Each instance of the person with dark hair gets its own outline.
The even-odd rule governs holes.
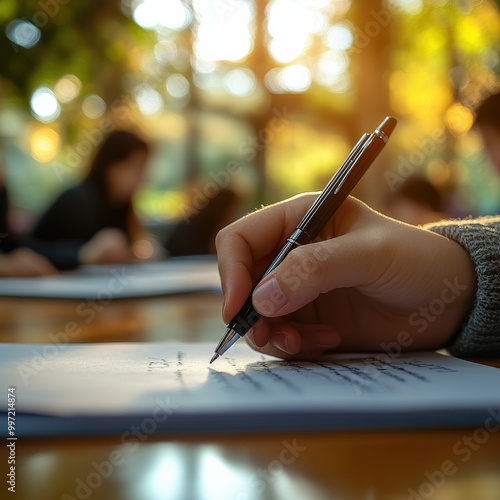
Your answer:
[[[496,93],[486,98],[479,106],[476,110],[475,126],[478,128],[482,136],[486,150],[494,167],[500,172],[500,93]]]
[[[126,131],[114,131],[106,137],[96,152],[87,175],[81,183],[63,192],[40,218],[32,233],[32,247],[47,257],[60,269],[71,269],[80,264],[101,264],[133,261],[132,244],[139,236],[140,226],[132,205],[132,198],[143,182],[150,149],[148,144],[136,134]]]

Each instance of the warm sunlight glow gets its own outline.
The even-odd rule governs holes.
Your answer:
[[[54,159],[60,147],[60,136],[53,130],[46,126],[38,128],[31,134],[30,141],[30,151],[33,158],[40,163],[46,163]]]
[[[353,27],[346,23],[339,23],[332,26],[326,33],[326,42],[327,46],[334,50],[345,50],[349,49],[352,45],[353,41]]]
[[[274,0],[269,4],[267,30],[272,38],[269,47],[270,54],[277,61],[283,63],[288,63],[300,56],[306,49],[310,41],[310,34],[322,31],[328,22],[325,14],[301,1],[295,0]]]
[[[194,0],[193,5],[198,22],[198,26],[194,48],[197,58],[207,61],[237,61],[248,55],[252,48],[252,31],[251,26],[254,14],[249,3],[245,1],[231,2],[227,9],[221,10],[218,2],[211,2],[204,0]]]
[[[189,10],[181,0],[144,0],[136,6],[133,12],[133,18],[137,24],[146,29],[151,29],[162,26],[173,30],[179,31],[187,27],[191,20],[191,15]]]
[[[331,51],[326,52],[320,57],[316,67],[316,73],[317,71],[316,79],[320,84],[329,87],[338,86],[340,82],[344,82],[344,86],[348,77],[347,73],[349,62],[347,55],[342,51],[331,50]]]
[[[449,128],[454,135],[460,135],[465,133],[469,131],[472,126],[474,118],[472,113],[469,109],[458,103],[456,103],[449,108],[446,114],[446,122]]]
[[[311,86],[311,74],[308,68],[302,65],[293,65],[280,69],[274,69],[267,73],[265,77],[265,83],[267,88],[274,93],[298,93],[306,91]]]

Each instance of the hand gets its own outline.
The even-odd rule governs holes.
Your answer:
[[[81,247],[79,254],[79,262],[82,264],[111,264],[133,262],[134,258],[131,247],[124,233],[118,229],[106,228],[98,232],[91,240]]]
[[[40,255],[27,248],[20,248],[7,254],[0,255],[0,276],[7,277],[23,277],[38,276],[55,274],[58,272],[49,261]]]
[[[475,291],[475,273],[469,255],[459,244],[432,232],[399,222],[377,213],[359,201],[351,197],[346,200],[314,242],[293,250],[279,266],[263,280],[253,293],[253,306],[263,316],[245,337],[250,345],[258,351],[284,358],[316,359],[332,349],[347,351],[383,351],[388,346],[402,350],[435,349],[446,345],[470,311]],[[255,284],[313,202],[317,195],[302,195],[251,214],[225,228],[218,234],[216,242],[224,299],[223,320],[229,322],[237,313]]]

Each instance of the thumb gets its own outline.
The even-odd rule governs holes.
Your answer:
[[[379,266],[374,266],[374,255],[365,239],[354,233],[350,233],[332,239],[306,245],[294,249],[275,270],[268,275],[255,289],[253,293],[253,305],[257,312],[263,316],[272,317],[277,317],[292,313],[313,301],[321,294],[339,288],[352,287],[367,283],[373,280]]]

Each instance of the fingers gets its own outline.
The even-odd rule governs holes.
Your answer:
[[[320,357],[327,351],[340,345],[341,337],[335,329],[322,325],[311,324],[307,325],[287,322],[280,318],[266,319],[250,330],[245,337],[246,341],[253,349],[266,354],[287,359],[316,359]]]
[[[216,245],[219,269],[224,297],[223,318],[227,322],[235,316],[248,296],[256,280],[260,277],[292,231],[315,199],[316,195],[306,195],[258,211],[228,226],[219,232],[216,239]]]
[[[262,316],[273,317],[282,316],[294,312],[313,301],[321,294],[340,288],[355,287],[365,285],[374,281],[383,273],[391,256],[390,249],[384,250],[374,234],[366,231],[361,232],[355,231],[336,238],[303,246],[292,251],[280,265],[257,286],[253,293],[253,306]]]
[[[370,266],[371,250],[381,239],[374,231],[366,231],[374,214],[366,205],[352,198],[348,198],[322,232],[323,241],[301,247],[291,252],[280,266],[264,280],[254,293],[254,305],[261,314],[274,317],[289,313],[312,301],[320,294],[341,286],[356,286],[370,278],[377,269],[373,268],[371,274],[366,271]],[[223,318],[227,323],[236,315],[252,288],[316,198],[315,194],[300,196],[258,211],[228,226],[217,235],[216,244],[224,299]],[[345,235],[334,239],[338,235]]]

